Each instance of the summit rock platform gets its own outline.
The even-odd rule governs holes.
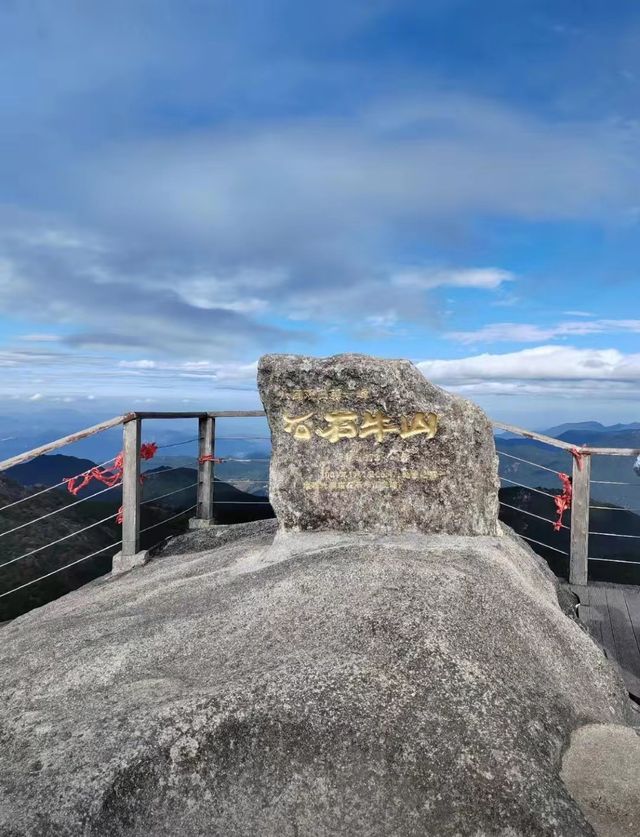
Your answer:
[[[538,557],[512,537],[472,537],[418,534],[278,533],[274,543],[275,520],[195,532],[172,541],[163,555],[126,575],[99,580],[0,628],[0,837],[319,837],[475,837],[478,833],[519,837],[592,837],[596,834],[632,835],[634,782],[619,785],[604,818],[622,831],[595,831],[580,805],[574,759],[566,763],[571,791],[561,776],[563,754],[572,753],[572,734],[590,724],[599,734],[587,743],[595,765],[602,746],[609,754],[621,735],[633,751],[626,692],[613,669],[587,633],[559,606],[555,580]]]

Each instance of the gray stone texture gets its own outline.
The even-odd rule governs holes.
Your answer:
[[[137,567],[143,566],[148,562],[150,558],[148,550],[143,550],[131,555],[124,555],[120,551],[113,557],[112,566],[112,574],[117,575],[128,572]]]
[[[572,735],[570,746],[563,756],[561,776],[566,786],[575,798],[599,837],[626,837],[630,835],[640,835],[640,736],[638,730],[613,724],[591,724],[580,728]]]
[[[596,834],[560,777],[561,759],[573,731],[586,724],[625,726],[627,698],[618,677],[590,637],[558,607],[554,578],[534,553],[513,538],[332,533],[277,533],[270,522],[192,532],[169,543],[168,551],[131,574],[104,578],[0,628],[0,837],[324,837],[583,836]]]
[[[270,499],[283,530],[330,530],[376,532],[414,532],[471,535],[495,535],[498,530],[498,491],[497,460],[491,424],[480,408],[429,383],[413,364],[405,360],[383,360],[353,353],[321,359],[294,355],[265,355],[258,366],[258,385],[271,430],[273,448],[270,475]]]

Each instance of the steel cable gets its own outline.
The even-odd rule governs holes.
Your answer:
[[[121,544],[121,540],[110,545],[56,569],[38,578],[23,584],[6,592],[0,593],[0,598],[34,584],[57,573],[62,571],[91,558],[105,551]]]
[[[58,544],[99,525],[109,521],[117,517],[117,512],[107,517],[74,532],[64,536],[45,545],[32,550],[19,556],[9,560],[0,565],[0,569],[1,569],[20,560],[38,553],[50,547]]]
[[[45,514],[39,517],[19,525],[11,529],[1,532],[0,533],[0,538],[47,518],[51,517],[63,511],[67,510],[107,492],[112,490],[117,487],[122,485],[122,483],[118,483],[108,487],[88,496],[67,505]]]

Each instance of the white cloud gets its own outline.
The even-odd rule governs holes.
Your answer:
[[[520,323],[500,323],[490,324],[478,329],[470,331],[458,331],[448,332],[445,336],[450,339],[466,344],[502,342],[535,342],[551,340],[560,337],[568,337],[607,333],[640,333],[640,320],[632,319],[603,319],[599,320],[569,321],[550,326],[539,326],[534,324]]]
[[[44,301],[49,316],[87,325],[74,339],[81,345],[168,347],[183,354],[191,353],[194,332],[221,351],[254,341],[284,345],[285,331],[261,328],[263,316],[330,323],[378,317],[434,324],[440,315],[425,294],[438,286],[498,290],[515,277],[505,268],[479,265],[407,266],[406,237],[423,241],[426,253],[434,252],[449,227],[457,240],[468,219],[497,214],[536,220],[584,219],[611,222],[636,199],[638,187],[629,133],[612,124],[549,122],[484,99],[432,89],[424,97],[402,102],[383,100],[335,118],[303,118],[246,124],[149,141],[99,147],[93,156],[70,161],[64,185],[71,216],[87,227],[81,234],[72,224],[59,229],[45,218],[41,234],[29,223],[30,237],[13,236],[12,295],[32,312],[34,298]],[[91,321],[101,317],[118,323],[106,329]],[[390,305],[389,284],[398,290]],[[145,328],[138,328],[146,305]],[[126,289],[128,305],[120,304]]]
[[[60,342],[61,338],[59,335],[44,333],[34,333],[30,334],[19,335],[17,339],[23,342],[40,343],[47,343]]]
[[[0,355],[0,365],[3,369],[2,397],[15,397],[28,401],[78,399],[116,399],[127,404],[134,398],[151,397],[155,399],[165,399],[165,405],[182,397],[198,398],[202,405],[211,404],[211,399],[225,393],[236,393],[229,397],[229,410],[237,403],[245,404],[247,399],[255,393],[257,362],[188,360],[156,361],[143,358],[116,362],[108,355],[86,354],[58,351],[44,352],[22,351],[2,351]],[[89,393],[87,382],[92,383]]]
[[[127,369],[155,369],[157,365],[156,361],[144,359],[139,360],[131,361],[120,361],[118,364],[119,367]]]
[[[0,250],[0,306],[25,319],[65,324],[66,336],[37,333],[22,335],[21,343],[59,342],[67,347],[107,347],[116,351],[145,348],[160,355],[178,354],[186,356],[198,351],[215,351],[218,356],[229,358],[248,345],[267,347],[277,340],[284,346],[291,338],[305,342],[305,335],[257,321],[253,315],[260,306],[249,294],[247,284],[235,285],[235,275],[229,276],[225,287],[220,287],[212,280],[208,300],[198,296],[198,281],[192,289],[193,272],[175,266],[156,263],[153,256],[135,257],[122,241],[96,248],[89,233],[86,248],[81,247],[83,231],[73,230],[73,246],[61,246],[49,223],[38,217],[24,218],[5,209],[1,215]],[[29,225],[30,235],[22,235],[22,225]],[[43,225],[44,235],[39,235],[39,223]],[[65,234],[61,231],[59,238],[65,240]]]
[[[400,287],[407,287],[429,289],[440,287],[451,287],[470,288],[488,290],[497,290],[503,283],[515,280],[515,275],[509,271],[493,267],[455,270],[433,269],[418,269],[398,272],[391,277],[391,284]]]
[[[304,269],[310,272],[295,282],[292,265],[276,268],[245,267],[241,264],[209,272],[196,269],[187,258],[181,266],[145,255],[139,265],[127,251],[119,253],[117,243],[96,247],[90,235],[86,251],[79,245],[82,233],[76,229],[73,234],[74,247],[60,247],[47,222],[44,235],[38,235],[38,219],[30,219],[31,233],[25,240],[5,212],[5,225],[0,237],[0,253],[4,247],[7,283],[0,282],[0,301],[22,315],[66,324],[66,336],[32,333],[19,338],[25,343],[58,342],[71,349],[87,347],[115,350],[146,350],[152,355],[191,357],[202,351],[214,352],[218,358],[234,358],[249,346],[285,350],[292,341],[307,347],[311,339],[309,323],[322,322],[324,327],[347,328],[357,336],[380,337],[403,335],[402,323],[436,324],[438,314],[428,292],[439,287],[471,288],[491,293],[516,277],[509,271],[495,267],[450,268],[435,266],[396,271],[391,267],[355,270],[347,276],[341,275],[345,265],[328,266],[321,271],[311,263]],[[265,322],[264,314],[306,323],[285,329]]]
[[[428,379],[466,394],[556,394],[570,397],[579,394],[616,394],[636,398],[640,396],[640,354],[625,354],[615,349],[582,349],[566,346],[547,345],[504,354],[482,354],[460,359],[421,361],[418,366]]]
[[[286,280],[286,275],[281,271],[265,269],[260,271],[240,269],[224,275],[207,274],[182,277],[178,287],[179,294],[186,303],[205,309],[224,309],[245,314],[259,314],[269,310],[270,301],[257,295],[263,290],[270,294],[276,288],[282,285]]]

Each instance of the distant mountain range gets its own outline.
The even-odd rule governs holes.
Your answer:
[[[81,417],[72,412],[60,410],[54,412],[49,419],[42,415],[28,419],[28,423],[14,416],[6,417],[0,416],[0,459],[8,458],[34,448],[79,429],[83,422],[90,425],[94,418]],[[631,443],[637,436],[626,436],[628,430],[640,433],[640,422],[606,426],[595,420],[562,424],[539,431],[545,434],[578,444],[596,444],[596,433],[600,445],[604,446],[604,436],[613,437],[611,446],[635,446]],[[166,455],[172,457],[176,456],[193,461],[197,453],[197,429],[194,421],[190,430],[185,421],[185,429],[176,429],[171,422],[153,422],[153,426],[144,429],[144,441],[154,441],[160,445],[158,460]],[[247,458],[254,460],[270,457],[270,445],[266,427],[257,435],[248,432],[245,437],[238,431],[218,430],[216,442],[216,455],[223,457]],[[65,454],[74,458],[101,462],[118,453],[122,446],[122,428],[115,428],[83,440],[65,449]],[[516,438],[511,434],[499,431],[496,435],[500,439]],[[60,479],[70,475],[61,473]],[[572,434],[565,439],[567,433]]]
[[[606,426],[596,421],[586,421],[582,422],[567,423],[555,426],[545,430],[539,431],[543,434],[558,438],[563,434],[567,432],[584,432],[592,434],[597,433],[617,433],[628,430],[640,430],[640,422],[636,422],[624,424],[620,423],[612,425]]]
[[[85,415],[65,410],[52,410],[46,413],[35,412],[27,417],[20,415],[0,415],[0,461],[20,454],[97,423],[109,417],[104,415]],[[269,455],[270,445],[266,423],[253,419],[224,419],[217,428],[216,451],[217,456],[256,457]],[[166,453],[187,454],[194,456],[197,452],[197,420],[193,419],[143,421],[143,441],[155,441]],[[116,427],[79,441],[64,449],[65,454],[101,462],[118,453],[122,447],[122,427]],[[256,430],[255,421],[260,423]]]
[[[633,447],[632,440],[640,438],[640,422],[636,422],[625,424],[620,423],[608,426],[595,421],[587,421],[583,422],[566,423],[548,428],[544,428],[536,431],[541,434],[577,444],[589,444],[602,447]],[[522,438],[517,434],[499,430],[495,434],[498,439],[507,439]],[[522,428],[527,430],[532,428]]]
[[[640,429],[624,429],[615,431],[602,431],[568,430],[557,436],[556,438],[579,446],[584,445],[588,445],[596,447],[610,447],[633,448],[640,449]]]

